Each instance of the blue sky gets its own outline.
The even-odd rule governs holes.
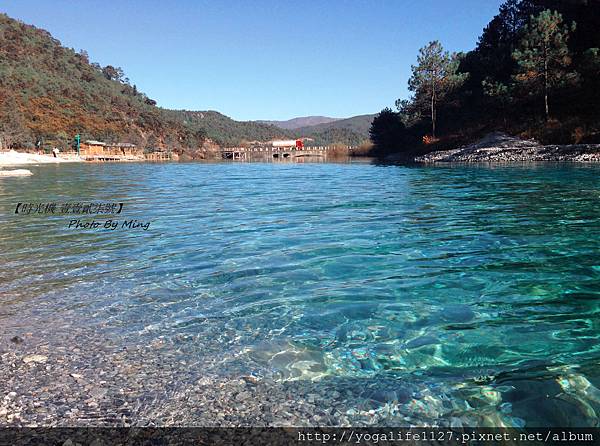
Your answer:
[[[135,84],[163,107],[194,110],[217,110],[238,120],[283,119],[308,115],[342,117],[377,112],[386,106],[393,106],[395,99],[408,97],[406,86],[418,49],[429,41],[439,39],[450,51],[465,51],[473,48],[483,28],[497,12],[502,0],[327,0],[315,1],[137,0],[2,0],[0,10],[12,17],[48,30],[66,46],[87,50],[92,61],[120,66]]]

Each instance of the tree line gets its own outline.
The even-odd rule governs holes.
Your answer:
[[[500,130],[553,143],[600,142],[600,14],[600,3],[596,0],[507,0],[483,31],[475,49],[467,53],[449,53],[439,41],[432,41],[420,49],[407,86],[412,97],[395,101],[396,111],[389,108],[382,110],[373,121],[370,132],[376,155],[405,151],[419,151],[448,147],[468,141],[492,130]]]

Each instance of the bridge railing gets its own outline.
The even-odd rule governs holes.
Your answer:
[[[352,150],[355,148],[351,146],[305,146],[301,148],[293,147],[283,147],[261,146],[256,147],[232,147],[222,148],[220,152],[278,152],[287,151],[291,152],[298,151],[325,151],[337,149],[343,149]]]

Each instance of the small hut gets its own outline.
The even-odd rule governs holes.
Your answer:
[[[80,149],[80,154],[83,156],[98,156],[105,154],[106,143],[94,140],[88,140],[81,144]]]

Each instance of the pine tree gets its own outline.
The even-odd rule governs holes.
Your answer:
[[[576,23],[568,25],[563,22],[563,16],[559,13],[548,10],[544,10],[536,16],[532,16],[530,22],[526,27],[518,49],[513,54],[514,59],[518,62],[519,72],[514,78],[520,83],[528,87],[532,87],[534,92],[540,92],[544,95],[545,116],[547,120],[550,116],[549,97],[552,90],[576,78],[576,74],[567,70],[571,64],[571,55],[567,44],[571,33],[575,30]]]
[[[414,92],[413,104],[419,109],[429,109],[432,126],[432,135],[435,139],[437,118],[437,111],[438,103],[443,100],[447,93],[462,83],[466,79],[466,74],[461,74],[457,73],[459,58],[456,54],[451,54],[444,50],[439,41],[433,41],[426,46],[420,49],[417,59],[417,65],[412,66],[412,75],[409,81],[409,90]]]

